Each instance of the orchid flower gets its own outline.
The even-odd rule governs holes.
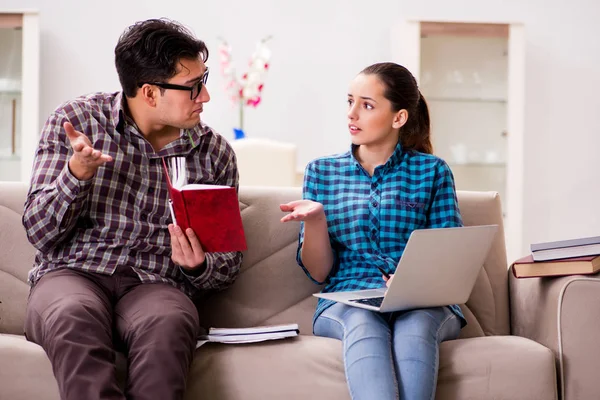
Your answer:
[[[225,40],[221,39],[221,43],[218,50],[221,73],[225,79],[225,88],[233,104],[238,104],[240,109],[240,117],[239,126],[243,131],[243,111],[245,106],[257,107],[261,101],[261,96],[264,85],[264,79],[269,67],[269,61],[271,56],[271,52],[265,43],[272,37],[269,36],[259,41],[254,52],[251,57],[247,71],[238,79],[234,68],[232,65],[232,54],[231,47]]]

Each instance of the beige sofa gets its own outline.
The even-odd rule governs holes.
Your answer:
[[[573,277],[553,280],[514,280],[507,272],[503,232],[499,232],[469,301],[463,308],[469,323],[458,340],[442,343],[437,399],[497,399],[548,400],[557,398],[562,380],[566,399],[591,399],[600,397],[594,377],[598,370],[600,348],[597,344],[600,296],[597,280]],[[295,262],[298,224],[281,224],[278,204],[300,197],[300,188],[242,187],[239,194],[249,247],[238,279],[232,287],[209,298],[202,307],[202,320],[206,326],[246,326],[297,321],[301,328],[301,337],[261,344],[241,345],[208,344],[198,349],[191,371],[186,399],[349,399],[342,362],[341,342],[335,340],[311,336],[311,319],[316,303],[311,294],[320,289],[308,280]],[[21,214],[27,188],[20,184],[0,183],[0,400],[58,399],[57,388],[48,359],[40,347],[23,339],[22,330],[28,292],[26,277],[35,253],[27,241],[21,223]],[[500,201],[495,193],[459,192],[459,202],[465,225],[502,223]],[[594,321],[579,317],[584,306]],[[556,364],[562,368],[557,376]]]

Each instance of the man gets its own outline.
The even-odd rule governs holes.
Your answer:
[[[115,63],[123,91],[118,93],[95,93],[63,104],[47,119],[36,155],[23,221],[29,240],[38,250],[30,278],[32,284],[25,325],[27,338],[43,347],[50,358],[62,399],[182,399],[199,329],[198,313],[190,297],[205,290],[226,288],[236,278],[241,260],[241,253],[205,253],[193,231],[183,232],[171,223],[162,157],[184,156],[190,182],[238,186],[238,175],[234,153],[225,140],[199,121],[203,106],[210,98],[206,88],[208,51],[205,44],[176,22],[160,19],[136,23],[123,33],[115,49]],[[128,376],[124,392],[117,384],[115,373],[115,350],[122,350],[128,358]]]

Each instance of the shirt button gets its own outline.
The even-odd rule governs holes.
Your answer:
[[[372,229],[371,234],[372,237],[375,238],[376,238],[377,234],[377,231],[374,229]]]
[[[378,207],[378,202],[377,201],[373,201],[372,204],[373,207]]]
[[[372,184],[372,188],[374,189],[377,188],[378,185],[377,182],[373,182]]]
[[[151,186],[148,190],[149,195],[150,194],[153,194],[154,192],[154,188],[152,187]]]
[[[147,220],[148,216],[148,215],[144,213],[142,214],[141,215],[141,219],[143,220]]]

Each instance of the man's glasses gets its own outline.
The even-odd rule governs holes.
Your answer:
[[[207,83],[209,72],[208,67],[205,72],[197,83],[192,86],[186,86],[167,83],[157,82],[145,82],[148,84],[157,86],[166,89],[183,90],[190,91],[190,99],[195,100],[199,95],[202,89],[203,85]],[[138,85],[141,87],[143,84]]]

